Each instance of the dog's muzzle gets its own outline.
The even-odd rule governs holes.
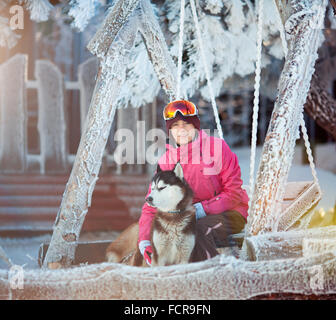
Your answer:
[[[150,196],[149,196],[145,199],[147,203],[147,204],[153,207],[154,207],[153,202],[153,198]]]

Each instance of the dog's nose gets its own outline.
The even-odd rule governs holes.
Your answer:
[[[154,199],[150,196],[146,198],[147,203],[148,202],[152,202],[153,200]]]

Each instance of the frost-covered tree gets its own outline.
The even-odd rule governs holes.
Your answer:
[[[237,82],[232,80],[250,76],[251,80],[248,84],[252,89],[256,55],[256,9],[258,1],[252,0],[198,0],[196,4],[199,21],[215,96],[228,91],[238,92],[242,89],[237,87]],[[117,103],[118,107],[125,107],[129,105],[138,107],[152,101],[158,94],[160,90],[159,82],[149,60],[141,35],[137,35],[135,46],[131,53],[131,62],[128,66],[125,86],[121,90]],[[209,101],[209,93],[205,78],[204,68],[201,62],[199,47],[189,1],[185,0],[185,9],[182,78],[182,94],[189,98],[199,91],[202,98]],[[95,32],[116,1],[96,0],[75,0],[67,1],[61,0],[58,4],[71,21],[71,25],[75,30],[83,33],[85,41],[89,41],[90,36]],[[275,72],[266,67],[283,58],[283,50],[279,34],[279,18],[274,1],[264,1],[263,51],[262,62],[262,68],[267,72]],[[167,0],[165,1],[151,1],[164,34],[173,61],[177,64],[179,39],[180,0]],[[20,0],[19,3],[29,10],[31,19],[37,22],[46,21],[55,9],[48,0]],[[0,45],[6,45],[6,38],[8,44],[14,45],[16,40],[15,34],[8,29],[2,27],[0,19]],[[276,78],[272,90],[263,92],[271,98],[275,98]],[[15,1],[5,0],[2,7],[12,5]],[[330,19],[332,23],[331,27],[335,27],[334,19]],[[270,82],[269,77],[264,77],[266,81]]]

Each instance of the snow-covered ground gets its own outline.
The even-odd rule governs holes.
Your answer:
[[[336,174],[329,170],[336,172],[336,149],[335,144],[330,144],[316,147],[316,154],[317,172],[320,184],[323,194],[322,198],[317,207],[327,209],[333,207],[336,201]],[[42,242],[47,242],[51,239],[49,235],[42,236],[26,239],[8,239],[0,238],[0,244],[14,264],[24,266],[24,269],[34,269],[39,267],[37,261],[39,248]],[[312,180],[311,170],[309,165],[300,165],[302,153],[300,147],[295,154],[292,167],[289,176],[289,181],[303,181]],[[246,186],[249,182],[250,150],[249,148],[232,149],[237,154],[241,168],[243,181]],[[105,232],[100,233],[81,235],[81,241],[90,240],[114,239],[118,233],[114,232]],[[256,164],[259,163],[261,148],[257,148],[256,157]],[[0,269],[8,269],[6,263],[0,259]],[[255,170],[257,172],[257,164]]]

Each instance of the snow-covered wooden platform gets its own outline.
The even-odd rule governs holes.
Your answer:
[[[336,294],[336,253],[329,252],[323,254],[295,259],[282,259],[270,261],[249,262],[221,255],[203,262],[165,267],[144,268],[105,263],[58,270],[26,270],[23,275],[24,280],[23,289],[11,289],[7,270],[0,270],[0,296],[5,299],[126,299],[247,299],[270,293],[324,294]]]

